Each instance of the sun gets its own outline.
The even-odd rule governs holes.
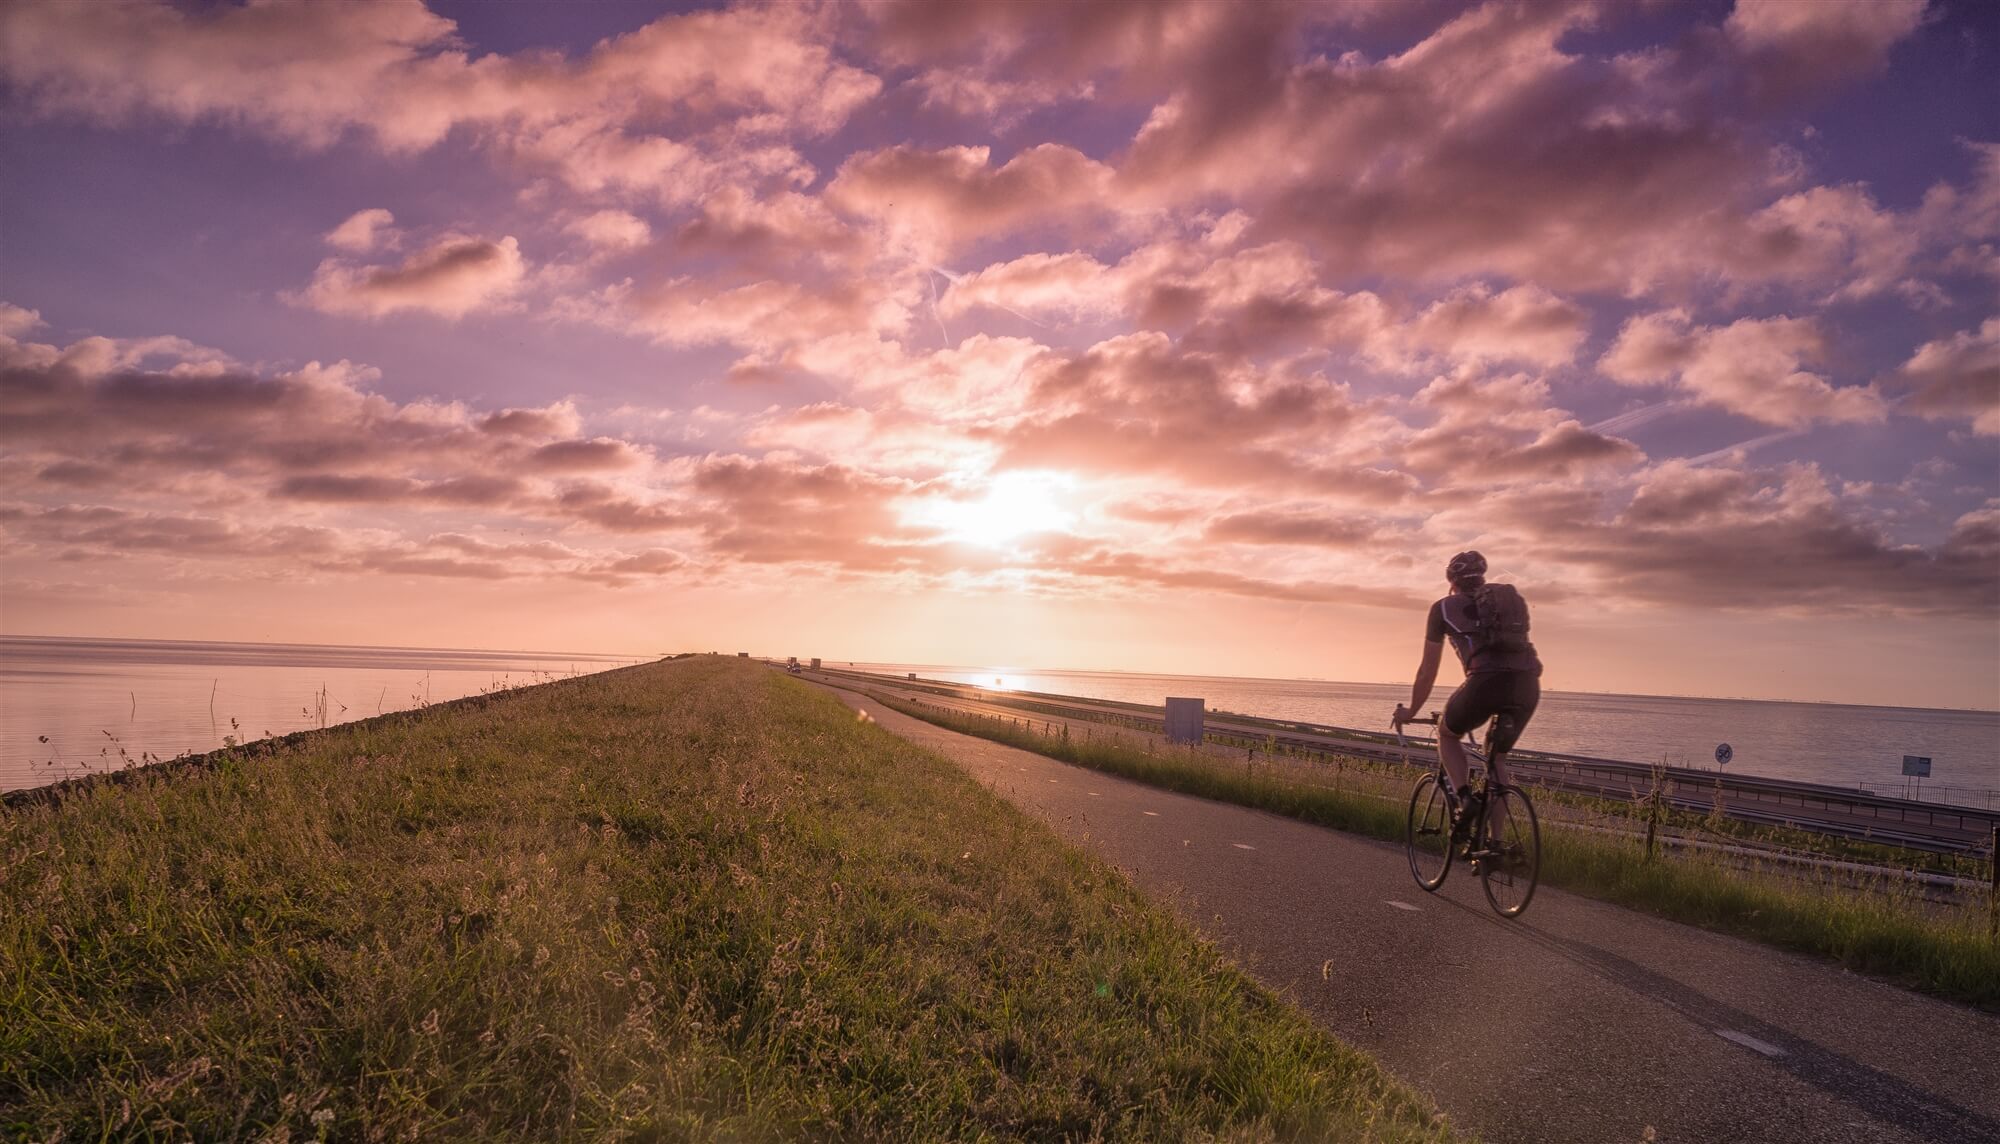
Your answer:
[[[923,522],[938,528],[947,538],[984,547],[1001,548],[1027,534],[1065,530],[1075,522],[1076,514],[1063,503],[1063,495],[1075,487],[1074,479],[1064,474],[1014,471],[1000,474],[988,481],[983,493],[966,500],[932,500],[922,507]]]

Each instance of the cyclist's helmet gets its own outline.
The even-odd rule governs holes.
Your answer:
[[[1446,571],[1447,581],[1455,585],[1466,578],[1483,577],[1487,570],[1487,560],[1477,551],[1470,550],[1455,555],[1448,564]]]

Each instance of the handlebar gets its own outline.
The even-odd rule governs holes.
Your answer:
[[[1407,751],[1408,744],[1403,728],[1411,724],[1418,724],[1435,726],[1440,723],[1440,715],[1434,711],[1428,718],[1414,718],[1401,722],[1396,722],[1392,717],[1392,729],[1398,740],[1399,748]]]

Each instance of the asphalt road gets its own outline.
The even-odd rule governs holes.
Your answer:
[[[1142,889],[1180,911],[1256,976],[1339,1036],[1370,1051],[1486,1140],[1530,1144],[1633,1142],[2000,1142],[2000,1019],[1856,976],[1832,966],[1543,887],[1522,919],[1508,922],[1491,913],[1475,880],[1457,866],[1439,894],[1424,894],[1411,879],[1400,848],[1255,811],[1166,792],[923,723],[839,688],[839,696],[893,732],[944,754],[994,790],[1121,869]]]
[[[1868,839],[1948,853],[1982,849],[1988,844],[1993,824],[1987,811],[1924,805],[1908,806],[1908,816],[1887,814],[1865,799],[1842,806],[1845,792],[1806,784],[1768,787],[1754,776],[1722,777],[1727,787],[1725,805],[1728,816],[1755,823],[1784,824],[1856,839]],[[1146,717],[1124,705],[1078,697],[1026,696],[957,684],[911,683],[892,677],[832,671],[818,681],[852,688],[865,680],[869,690],[888,691],[927,703],[1034,722],[1076,723],[1106,734],[1106,724],[1091,721],[1097,716]],[[1645,793],[1651,779],[1643,767],[1613,763],[1610,770],[1565,764],[1563,755],[1541,757],[1531,750],[1513,760],[1524,782],[1628,801]],[[1371,758],[1396,758],[1382,739],[1295,730],[1282,733],[1281,740],[1317,751],[1344,752]],[[1687,771],[1669,785],[1669,797],[1685,809],[1706,813],[1713,804],[1712,771],[1690,784]],[[1205,717],[1208,731],[1262,741],[1266,728],[1237,722],[1227,713],[1211,712]],[[1012,704],[1027,701],[1076,713],[1077,719],[1027,710]],[[1158,733],[1123,728],[1126,734],[1159,740]],[[939,686],[951,688],[953,695],[937,694]],[[1211,743],[1209,749],[1232,753]]]

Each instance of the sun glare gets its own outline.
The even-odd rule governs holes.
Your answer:
[[[1061,496],[1075,487],[1074,479],[1061,474],[1007,471],[989,481],[983,494],[967,500],[934,500],[923,506],[923,522],[933,525],[953,540],[998,549],[1021,537],[1033,533],[1064,530],[1073,524],[1077,515],[1064,504]]]

